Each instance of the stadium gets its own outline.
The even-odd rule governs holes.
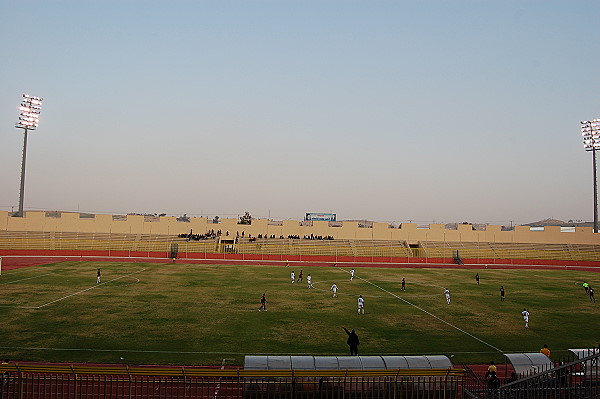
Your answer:
[[[600,284],[600,250],[596,151],[600,149],[598,78],[598,2],[532,1],[357,0],[35,1],[1,2],[0,146],[0,399],[600,399],[600,311],[593,292]]]
[[[113,215],[28,211],[21,219],[0,211],[0,254],[2,261],[3,352],[10,361],[0,367],[9,374],[2,397],[48,397],[49,392],[66,397],[490,397],[487,363],[494,360],[502,384],[495,392],[502,397],[524,397],[536,391],[549,395],[597,398],[597,336],[598,310],[581,287],[585,281],[594,288],[600,268],[600,247],[591,228],[562,229],[558,225],[541,229],[466,224],[425,226],[352,221],[183,218],[147,215]],[[361,339],[360,357],[347,356],[343,327],[355,328]],[[552,359],[537,353],[542,341],[552,347]],[[524,307],[531,313],[531,327],[524,330],[521,312]],[[356,297],[365,297],[365,314],[356,313]],[[266,312],[257,312],[261,294],[266,294]],[[339,286],[339,294],[332,298],[330,284]],[[506,300],[497,293],[500,286],[506,289]],[[447,288],[451,294],[447,304],[442,292]],[[304,285],[310,274],[313,280],[309,289]],[[508,382],[513,372],[519,379]]]

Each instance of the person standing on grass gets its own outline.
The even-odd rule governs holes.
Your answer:
[[[266,312],[267,311],[266,304],[268,301],[266,299],[265,293],[263,293],[263,294],[260,301],[261,305],[259,309],[258,308],[259,313],[263,308]]]
[[[500,289],[500,300],[503,301],[504,301],[505,297],[505,291],[503,286],[501,286]]]
[[[525,325],[525,329],[528,329],[529,315],[531,314],[525,309],[521,312],[524,319]]]
[[[355,272],[354,268],[353,270],[352,268],[350,272],[351,276],[350,280],[352,281],[354,277]]]
[[[337,297],[337,289],[338,289],[336,284],[334,282],[333,285],[331,287],[331,291],[333,292],[333,296],[334,298]]]
[[[444,294],[448,305],[450,304],[450,292],[446,287],[444,290]]]
[[[405,279],[406,278],[403,278],[401,284],[401,290],[404,291],[406,290]]]
[[[97,284],[101,283],[101,271],[99,267],[97,270],[97,278],[96,280]]]
[[[313,288],[312,283],[312,279],[310,274],[308,274],[307,277],[307,287],[308,289]]]
[[[290,275],[291,279],[291,283],[294,284],[295,282],[295,274],[293,270]]]
[[[588,292],[590,299],[591,302],[592,300],[595,304],[595,300],[593,288],[590,285]]]
[[[303,271],[301,270],[299,274],[299,276],[297,280],[297,282],[302,282],[303,280]]]
[[[542,350],[541,348],[540,353],[542,353],[548,357],[549,359],[550,357],[550,351],[547,344],[544,344]]]
[[[475,278],[478,286],[479,284],[480,286],[480,277],[478,273],[477,272]]]
[[[349,345],[350,349],[350,354],[358,356],[358,354],[359,338],[354,329],[352,329],[351,333],[349,330],[344,327],[343,328],[346,333],[347,333],[348,337],[347,344]]]
[[[588,283],[584,281],[582,285],[587,295],[588,293],[589,295],[589,285]]]
[[[362,296],[363,295],[359,295],[358,300],[358,314],[360,315],[362,311],[363,316],[364,314],[364,300]]]

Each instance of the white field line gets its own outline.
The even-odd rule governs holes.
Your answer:
[[[323,283],[323,281],[312,281],[311,284],[312,288],[309,288],[316,291],[327,292],[331,292],[330,287],[329,289],[317,288],[316,285],[320,284],[318,283]],[[306,287],[306,285],[303,286]]]
[[[337,296],[359,297],[359,294],[349,293],[346,292],[350,290],[348,290],[344,282],[344,287],[342,290],[338,285]],[[339,281],[337,280],[330,280],[328,281],[320,281],[313,283],[313,289],[316,291],[326,292],[330,293],[331,296],[332,292],[331,288],[329,288],[325,289],[316,287],[319,283],[323,283],[327,284],[330,282]],[[381,296],[370,296],[370,298],[387,298],[386,294]],[[425,297],[434,297],[434,295],[426,295]],[[420,297],[424,297],[425,296],[418,296]]]
[[[76,292],[55,300],[39,306],[33,308],[37,309],[40,309],[63,300],[99,287],[114,281],[120,280],[120,279],[131,276],[138,273],[142,272],[148,269],[149,268],[145,268],[135,272],[119,277],[113,279],[106,282],[95,285],[80,291]]]
[[[136,281],[119,285],[115,286],[118,288],[120,288],[132,285],[140,282],[139,278],[133,277],[131,278]],[[109,287],[107,288],[111,288],[113,287]]]
[[[248,352],[220,352],[198,351],[176,351],[154,350],[117,349],[105,349],[83,348],[61,348],[39,347],[22,347],[18,346],[12,347],[4,346],[0,346],[0,349],[11,350],[44,351],[70,351],[93,352],[103,352],[126,353],[146,353],[169,354],[213,354],[236,355],[246,355]],[[258,353],[262,355],[272,355],[272,353]]]
[[[33,306],[29,306],[11,305],[0,305],[0,308],[6,308],[23,309],[37,309],[37,307]]]
[[[279,353],[275,352],[262,353],[234,352],[220,352],[198,351],[175,351],[153,350],[118,349],[104,349],[82,348],[61,348],[39,347],[4,346],[0,346],[0,349],[7,350],[44,351],[49,351],[66,352],[70,351],[114,353],[140,353],[171,354],[213,354],[236,355],[308,355],[313,356],[314,352],[302,353],[297,353],[283,352]],[[423,355],[422,352],[409,353],[405,352],[399,353],[378,353],[370,354],[379,356],[384,355]],[[464,352],[452,352],[455,354],[490,354],[497,353],[488,351],[482,352],[466,351]],[[334,353],[322,353],[323,356],[339,356],[339,352]]]
[[[2,283],[0,283],[0,286],[14,283],[27,280],[34,279],[42,277],[53,274],[54,273],[47,273],[45,274],[44,274],[32,277],[20,279]]]
[[[501,353],[505,352],[489,343],[488,343],[464,330],[448,322],[426,310],[418,306],[395,294],[381,287],[374,283],[355,275],[355,278],[357,278],[400,300],[426,314],[468,336]],[[346,273],[350,273],[342,268],[338,268]]]
[[[343,285],[343,289],[338,286],[337,295],[340,296],[358,297],[360,294],[347,293],[348,289],[348,284],[354,284],[348,282],[344,280]],[[321,283],[325,283],[326,285],[331,282],[340,281],[338,280],[328,280],[324,281],[318,280],[320,281],[313,282],[312,284],[315,291],[327,292],[332,293],[331,288],[324,289],[316,287]],[[438,297],[438,294],[422,294],[418,295],[413,295],[412,298],[431,298]],[[381,296],[370,296],[370,298],[387,298],[387,295],[383,295]],[[444,287],[440,287],[443,289]]]

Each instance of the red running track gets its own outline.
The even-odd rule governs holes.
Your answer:
[[[75,255],[71,256],[49,255],[34,256],[26,255],[3,255],[0,250],[1,265],[3,270],[9,270],[18,268],[62,262],[81,261],[151,263],[213,264],[248,265],[275,266],[284,266],[287,262],[280,260],[248,260],[226,259],[195,259],[189,258],[173,260],[169,258],[143,257],[128,257]],[[317,261],[310,260],[306,261],[289,261],[290,266],[299,265],[304,266],[331,267],[335,266],[346,267],[369,267],[392,268],[439,268],[470,269],[524,269],[547,270],[572,270],[588,272],[600,272],[600,263],[590,262],[586,265],[577,265],[561,264],[557,261],[554,265],[533,264],[489,264],[485,265],[476,263],[459,265],[452,263],[428,263],[414,262],[401,263],[379,262],[347,262]]]

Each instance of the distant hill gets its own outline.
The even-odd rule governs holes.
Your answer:
[[[540,221],[524,224],[524,226],[536,227],[551,226],[560,226],[567,227],[565,226],[578,227],[593,227],[593,222],[589,222],[577,221],[570,220],[566,222],[561,220],[549,218]]]

